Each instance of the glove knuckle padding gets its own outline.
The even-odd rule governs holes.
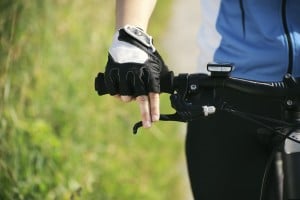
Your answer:
[[[105,76],[104,77],[105,83],[107,86],[107,88],[109,92],[112,95],[116,95],[117,93],[118,95],[120,78],[119,73],[119,69],[117,68],[111,68],[110,70],[105,72]]]

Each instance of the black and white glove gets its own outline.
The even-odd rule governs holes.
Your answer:
[[[111,95],[134,96],[147,95],[149,92],[160,93],[160,77],[168,73],[168,69],[164,63],[161,57],[153,45],[152,37],[139,28],[131,25],[127,25],[115,34],[111,48],[109,50],[108,60],[105,71],[105,81],[108,91]]]

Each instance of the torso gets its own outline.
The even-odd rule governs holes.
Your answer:
[[[203,53],[205,46],[209,47],[214,50],[213,60],[216,62],[230,62],[235,65],[235,69],[232,73],[232,76],[254,80],[263,81],[280,81],[287,72],[292,73],[295,77],[300,77],[300,1],[296,0],[221,0],[206,1],[202,0],[203,17],[204,22],[199,33],[199,43]],[[208,20],[215,22],[219,36],[210,29],[216,29],[210,24],[205,24]],[[218,15],[216,20],[210,15]],[[200,38],[205,38],[203,43]],[[209,42],[211,45],[205,44]],[[213,57],[211,52],[210,57]],[[214,9],[207,9],[214,7]],[[290,37],[287,36],[289,32]]]

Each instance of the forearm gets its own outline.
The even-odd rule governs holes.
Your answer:
[[[116,28],[118,29],[126,25],[127,24],[134,25],[139,27],[146,31],[147,29],[148,23],[156,3],[156,0],[116,0]]]

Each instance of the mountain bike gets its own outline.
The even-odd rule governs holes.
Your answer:
[[[300,200],[300,79],[297,79],[290,74],[286,74],[281,82],[261,82],[232,77],[229,75],[234,66],[229,63],[221,64],[211,63],[206,66],[211,75],[201,73],[189,74],[180,74],[175,77],[172,71],[161,79],[161,91],[170,94],[170,99],[172,107],[177,111],[173,114],[160,114],[160,120],[165,121],[171,121],[188,122],[203,117],[211,115],[219,111],[228,112],[245,119],[258,124],[270,132],[272,137],[273,142],[272,151],[265,167],[265,171],[261,183],[261,189],[260,200],[262,200],[266,197],[265,192],[266,182],[271,166],[273,162],[282,162],[282,165],[276,165],[277,178],[278,186],[278,199],[283,200]],[[275,119],[258,115],[254,113],[246,113],[232,106],[215,95],[215,90],[223,88],[238,91],[246,94],[264,97],[275,98],[282,103],[282,119]],[[95,80],[95,89],[99,95],[107,94],[103,73],[99,73]],[[192,97],[200,93],[204,100],[199,102],[193,102]],[[133,132],[137,134],[138,128],[143,125],[140,121],[133,126]]]

